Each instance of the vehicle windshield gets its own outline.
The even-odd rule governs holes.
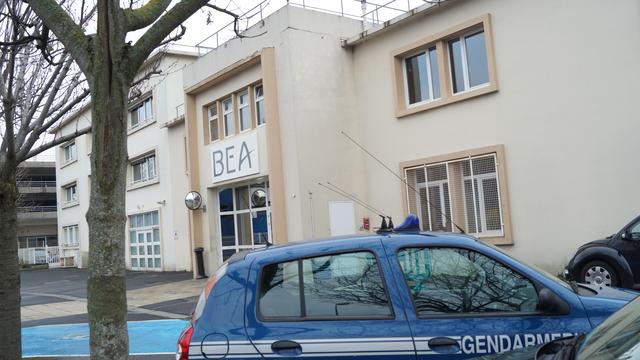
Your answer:
[[[578,360],[638,359],[640,359],[640,298],[637,298],[628,304],[611,316],[589,333],[580,347],[577,356]]]
[[[522,259],[515,259],[519,262],[535,270],[550,280],[555,282],[573,292],[576,292],[568,283],[559,278],[536,266],[521,260]],[[481,243],[492,248],[493,249],[509,257],[514,258],[513,256],[506,253],[496,246],[492,244],[480,240]]]

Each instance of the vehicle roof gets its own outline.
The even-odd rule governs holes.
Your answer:
[[[325,249],[327,245],[341,245],[347,243],[351,243],[355,240],[362,240],[379,239],[385,242],[400,238],[405,239],[414,238],[421,241],[425,240],[425,237],[433,240],[450,241],[462,244],[466,243],[470,245],[479,242],[476,238],[465,234],[440,232],[391,232],[387,233],[382,233],[358,235],[349,235],[291,242],[284,244],[274,245],[253,250],[236,253],[228,261],[233,262],[248,258],[260,258],[264,256],[270,256],[277,255],[285,251],[296,251],[303,255],[306,252],[313,252],[318,250]]]

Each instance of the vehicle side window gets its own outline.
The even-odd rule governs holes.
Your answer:
[[[269,265],[264,268],[262,274],[260,288],[260,311],[262,316],[267,317],[301,317],[300,294],[299,280],[298,261],[289,262]]]
[[[640,239],[640,221],[636,223],[629,228],[629,232],[632,239]]]
[[[274,319],[287,317],[314,318],[318,319],[360,317],[391,317],[392,312],[382,276],[375,256],[369,252],[353,252],[298,260],[293,262],[269,265],[263,269],[259,299],[259,311],[261,318]],[[300,278],[303,285],[303,295],[299,291]]]
[[[398,259],[419,316],[446,314],[486,313],[499,312],[531,312],[537,309],[537,293],[533,284],[525,278],[497,262],[479,253],[465,249],[451,248],[406,248],[398,252]]]

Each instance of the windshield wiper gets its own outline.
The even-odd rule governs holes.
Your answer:
[[[579,293],[579,286],[578,286],[576,281],[575,280],[571,280],[565,279],[563,277],[562,281],[569,285],[573,292],[577,294]]]

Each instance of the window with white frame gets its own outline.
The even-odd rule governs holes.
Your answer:
[[[131,175],[132,183],[135,184],[147,182],[156,179],[157,175],[156,168],[156,158],[155,153],[153,153],[132,161],[131,164]]]
[[[450,68],[453,88],[453,93],[459,93],[489,84],[489,75],[484,31],[480,30],[472,33],[463,35],[448,42]]]
[[[436,48],[435,46],[411,56],[404,58],[404,71],[406,92],[408,105],[410,106],[436,100],[440,98],[440,81]]]
[[[65,247],[79,247],[78,225],[71,225],[69,226],[65,226],[61,229],[63,229],[63,239],[64,241],[62,245]]]
[[[134,270],[161,270],[162,266],[161,246],[159,220],[159,215],[158,211],[148,212],[129,216],[129,224],[130,256],[131,268]]]
[[[78,201],[77,186],[76,182],[73,182],[73,183],[66,185],[62,187],[64,204],[65,203],[72,203]]]
[[[223,114],[224,130],[224,136],[227,137],[231,136],[235,134],[235,123],[233,113],[232,98],[227,99],[222,101]]]
[[[237,96],[237,105],[238,109],[237,109],[239,117],[240,123],[240,131],[245,131],[251,129],[251,121],[249,101],[249,94],[247,90],[240,92]]]
[[[256,117],[256,121],[257,127],[266,123],[265,116],[264,93],[263,85],[256,85],[254,88],[255,101]]]
[[[478,237],[499,237],[504,235],[504,229],[502,209],[500,198],[500,186],[497,169],[496,154],[488,154],[466,158],[424,165],[405,169],[405,173],[408,185],[407,194],[409,212],[417,214],[420,219],[423,230],[430,231],[458,231],[453,222],[460,226],[468,233]]]
[[[224,261],[235,253],[242,250],[251,249],[264,246],[271,241],[270,210],[270,203],[268,197],[268,183],[258,183],[219,190],[218,194],[219,204],[219,218],[222,255]]]
[[[129,111],[129,128],[135,128],[143,125],[153,120],[153,104],[152,97],[150,97],[133,106]]]
[[[75,140],[63,146],[62,151],[63,149],[64,158],[64,162],[67,163],[76,160],[77,156],[77,152]]]
[[[208,112],[208,117],[209,131],[210,141],[215,141],[219,139],[219,122],[217,102],[208,107],[207,114]]]

